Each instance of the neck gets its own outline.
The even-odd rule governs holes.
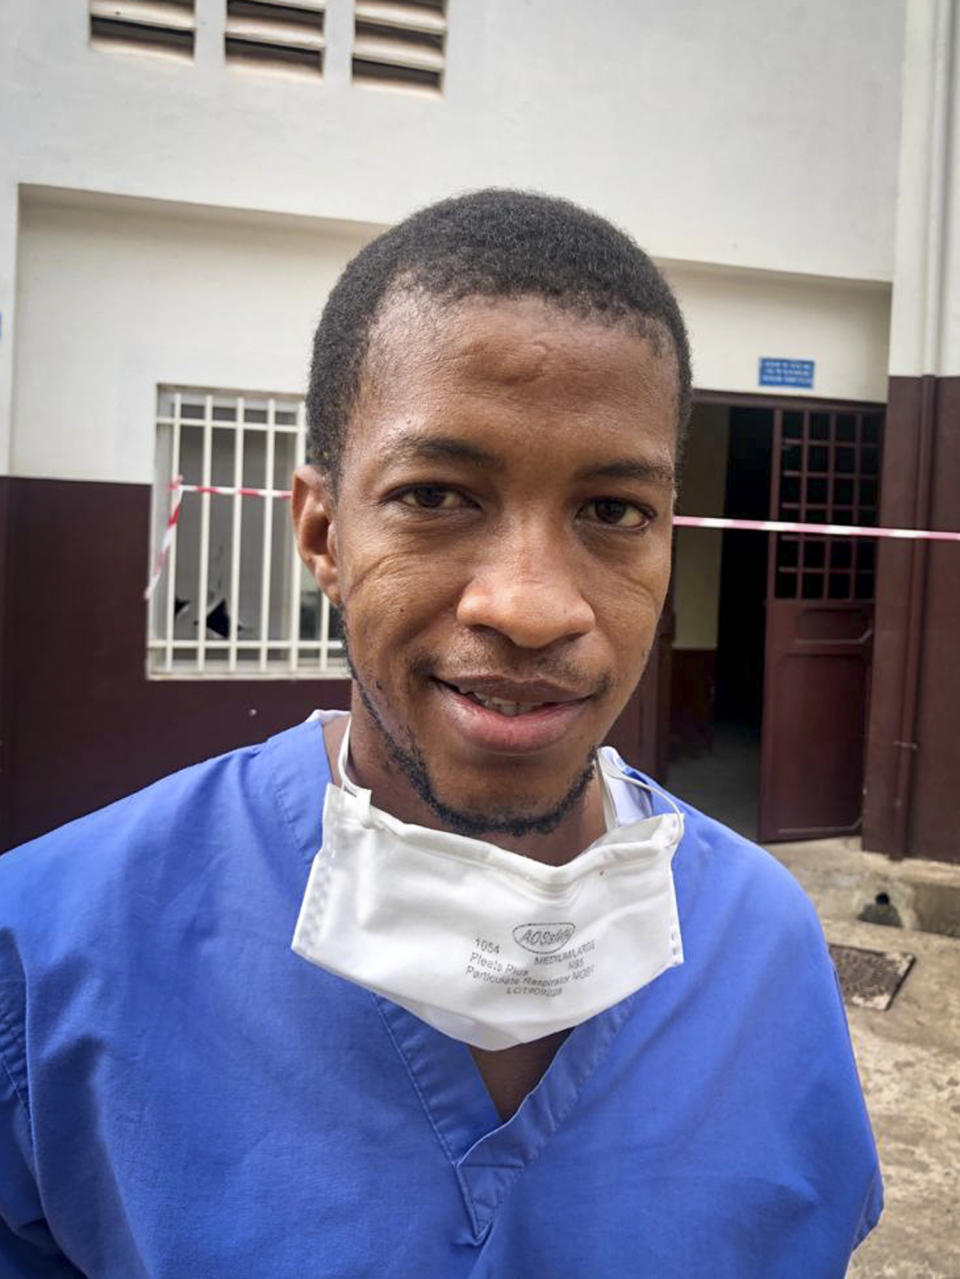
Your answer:
[[[404,822],[439,830],[451,830],[422,798],[385,750],[381,734],[369,721],[363,709],[353,706],[350,722],[350,775],[357,784],[371,791],[375,806]],[[561,865],[570,861],[606,831],[600,780],[595,773],[580,799],[550,834],[533,833],[517,837],[497,832],[481,836],[497,846],[548,865]],[[340,748],[348,725],[347,717],[339,717],[325,726],[324,735],[333,784],[342,784],[338,764]]]

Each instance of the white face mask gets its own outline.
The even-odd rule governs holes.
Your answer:
[[[683,832],[683,816],[667,795],[672,811],[611,829],[567,865],[548,866],[480,840],[404,823],[371,805],[371,792],[355,785],[346,774],[349,728],[338,758],[343,787],[327,786],[323,816],[323,845],[314,860],[292,942],[294,951],[309,961],[392,1000],[447,1035],[482,1049],[498,1050],[575,1026],[644,986],[683,960],[671,862]],[[624,773],[605,752],[598,756],[608,827],[616,821],[606,773],[652,790]]]

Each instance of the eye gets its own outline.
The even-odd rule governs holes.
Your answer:
[[[453,489],[439,485],[416,485],[397,495],[398,499],[403,505],[421,510],[444,510],[463,508],[467,503],[463,496]]]
[[[587,518],[594,522],[621,529],[643,528],[650,523],[654,517],[652,512],[643,509],[632,502],[616,498],[599,498],[589,501],[582,509],[582,513],[587,513]]]

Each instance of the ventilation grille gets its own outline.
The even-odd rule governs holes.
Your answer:
[[[319,75],[323,72],[325,0],[227,0],[225,54],[228,60],[300,69]]]
[[[442,86],[446,29],[445,0],[356,0],[352,73],[355,80],[392,86],[402,84],[440,90]]]
[[[90,33],[91,43],[100,46],[128,48],[172,53],[193,58],[195,31],[195,0],[89,0]]]

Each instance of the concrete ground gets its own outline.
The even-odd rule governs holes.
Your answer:
[[[856,1253],[847,1279],[960,1279],[960,866],[910,860],[898,863],[861,850],[858,840],[840,839],[770,847],[770,851],[793,872],[816,904],[829,942],[871,949],[914,953],[916,961],[887,1012],[849,1006],[847,1010],[853,1042],[877,1141],[886,1189],[886,1210],[879,1226]],[[872,918],[900,918],[903,928],[859,921],[861,912]],[[937,927],[940,933],[919,930]]]

